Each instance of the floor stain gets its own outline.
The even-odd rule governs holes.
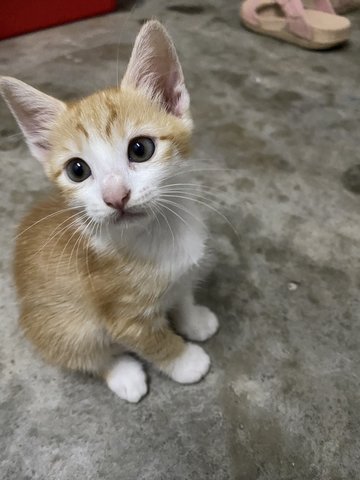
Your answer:
[[[236,72],[228,70],[222,70],[212,70],[211,73],[214,77],[222,81],[223,82],[235,87],[240,87],[245,82],[248,77],[248,74]]]
[[[355,194],[360,195],[360,164],[358,164],[351,167],[344,172],[341,178],[342,183],[345,188],[349,191]]]
[[[315,65],[310,68],[315,72],[320,73],[326,73],[329,71],[326,68],[320,65]]]
[[[271,100],[273,103],[280,104],[282,108],[286,108],[290,106],[295,102],[299,101],[303,99],[302,95],[295,91],[289,90],[281,90],[272,95]]]
[[[203,7],[199,5],[173,5],[168,7],[167,6],[167,10],[176,12],[189,15],[195,15],[200,14],[204,12],[204,7]]]
[[[254,188],[255,187],[255,183],[254,180],[250,179],[245,177],[246,178],[241,178],[236,180],[234,186],[239,190],[247,192],[251,192]]]
[[[21,145],[22,141],[22,136],[20,132],[15,130],[9,129],[3,128],[5,129],[0,130],[0,150],[3,151],[9,151],[14,149]]]

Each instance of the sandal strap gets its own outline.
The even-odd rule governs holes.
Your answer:
[[[245,0],[242,7],[245,12],[247,17],[252,23],[257,24],[262,22],[259,20],[258,9],[267,5],[278,4],[285,15],[287,23],[287,29],[292,33],[302,38],[310,40],[312,39],[313,34],[311,26],[306,22],[305,15],[305,10],[301,0]],[[336,14],[330,0],[314,0],[314,5],[312,9],[332,14]]]
[[[274,0],[282,9],[286,17],[287,23],[287,27],[290,32],[302,38],[311,39],[312,37],[312,29],[306,22],[304,14],[305,10],[301,0]]]
[[[314,0],[313,9],[319,11],[326,12],[324,13],[336,14],[332,4],[330,1],[331,0]]]

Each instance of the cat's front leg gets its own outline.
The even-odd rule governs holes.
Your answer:
[[[114,363],[104,373],[104,377],[110,389],[121,398],[132,403],[137,403],[147,393],[148,389],[145,372],[140,362],[136,359],[129,355],[122,355],[112,362]]]
[[[215,314],[208,308],[204,306],[195,304],[194,298],[192,293],[189,289],[178,301],[172,313],[172,319],[175,327],[178,332],[190,340],[197,341],[205,341],[214,335],[217,331],[219,327],[219,323]]]
[[[109,332],[115,341],[125,346],[129,350],[150,362],[177,382],[187,384],[196,383],[207,374],[210,367],[210,360],[208,355],[200,346],[186,342],[169,327],[165,318],[137,319],[108,325]]]

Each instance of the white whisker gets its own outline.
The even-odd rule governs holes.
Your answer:
[[[169,229],[170,233],[172,237],[173,249],[175,246],[175,236],[170,224],[166,216],[161,210],[158,206],[157,208],[159,213],[165,221]]]
[[[35,222],[31,225],[19,233],[15,238],[16,239],[17,239],[27,231],[35,226],[41,222],[47,219],[60,214],[71,210],[78,209],[78,210],[82,207],[68,207],[70,208],[63,209],[52,213],[46,216]]]
[[[192,191],[185,189],[172,189],[166,190],[164,189],[163,193],[160,194],[163,195],[167,195],[165,194],[171,195],[178,194],[189,195],[193,195],[208,201],[210,200],[214,202],[220,203],[218,199],[218,195],[213,193],[204,191],[202,190]]]
[[[205,224],[202,219],[201,219],[195,215],[191,211],[187,209],[182,205],[175,202],[167,199],[163,199],[163,197],[161,197],[161,202],[165,203],[170,204],[180,209],[185,212],[189,215],[193,217],[194,219],[200,223],[205,226]]]
[[[186,196],[181,195],[177,195],[177,197],[171,197],[174,198],[184,199],[186,200],[195,202],[203,205],[208,208],[212,210],[223,218],[232,229],[238,237],[238,233],[236,229],[232,223],[225,215],[212,205],[208,205],[210,204],[200,200],[197,198],[193,198]]]
[[[191,229],[190,225],[183,218],[183,217],[169,207],[162,202],[164,201],[158,201],[159,205],[161,205],[161,206],[169,211],[177,217],[190,229]]]
[[[81,233],[81,227],[82,229],[83,225],[79,225],[78,227],[74,229],[74,231],[67,241],[61,253],[57,264],[55,276],[57,277],[58,270],[60,265],[61,265],[62,258],[65,252],[67,247],[71,241],[74,236],[80,231]],[[85,227],[88,221],[88,220],[85,221]],[[69,267],[69,262],[68,265]]]
[[[48,238],[37,252],[36,254],[40,254],[49,242],[50,243],[58,234],[59,236],[62,231],[64,233],[70,227],[74,224],[76,223],[77,219],[83,218],[84,214],[79,216],[79,212],[77,212],[66,219],[58,225],[55,228],[48,237]],[[62,226],[63,225],[74,217],[78,217],[77,218],[64,228],[61,228]],[[61,235],[56,242],[53,247],[54,248],[57,244],[62,235]]]

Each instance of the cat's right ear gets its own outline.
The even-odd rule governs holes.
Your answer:
[[[0,77],[0,92],[4,98],[22,131],[31,152],[40,162],[44,162],[51,147],[49,140],[50,133],[53,126],[60,115],[66,110],[66,105],[62,102],[41,92],[19,80],[9,77]]]

